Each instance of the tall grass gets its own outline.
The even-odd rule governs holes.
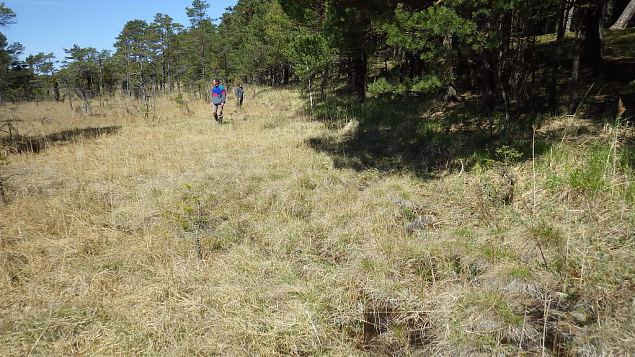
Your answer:
[[[536,186],[531,160],[509,145],[487,159],[496,163],[469,170],[427,178],[395,165],[392,169],[337,166],[338,153],[318,150],[310,143],[323,137],[343,146],[359,133],[345,126],[332,126],[305,116],[302,99],[294,91],[266,90],[247,96],[242,111],[229,102],[224,126],[215,124],[206,103],[189,100],[187,109],[170,97],[157,100],[155,117],[132,110],[135,103],[119,100],[104,107],[103,116],[89,117],[65,109],[67,104],[40,103],[60,124],[39,125],[40,109],[29,104],[14,110],[32,126],[24,131],[38,135],[80,125],[123,124],[118,133],[56,145],[37,154],[10,155],[5,172],[21,174],[5,181],[8,203],[0,207],[0,350],[3,355],[390,355],[465,355],[520,354],[625,355],[633,353],[632,305],[634,208],[629,195],[632,185],[632,158],[624,145],[611,147],[616,137],[613,129],[588,126],[593,134],[563,141],[536,158]],[[506,204],[495,197],[506,183],[498,171],[502,164],[517,177],[513,201]],[[435,123],[421,123],[420,135],[444,141]],[[632,129],[618,128],[620,141],[632,134]]]

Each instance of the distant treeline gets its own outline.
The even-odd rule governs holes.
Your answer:
[[[186,91],[204,98],[211,78],[216,77],[231,85],[241,82],[272,85],[300,83],[322,91],[333,83],[343,83],[358,100],[363,101],[370,92],[375,95],[386,93],[406,94],[414,92],[445,93],[448,88],[480,95],[488,108],[508,111],[511,105],[530,109],[541,96],[551,106],[557,105],[560,91],[567,90],[573,107],[579,96],[578,81],[581,63],[592,68],[602,65],[603,28],[628,26],[635,6],[635,0],[554,0],[532,1],[504,0],[364,0],[240,0],[217,21],[210,19],[207,13],[211,2],[195,0],[185,9],[190,24],[179,24],[166,14],[156,14],[153,21],[133,20],[127,22],[115,40],[115,52],[71,46],[58,67],[52,54],[38,53],[20,61],[24,48],[19,44],[8,44],[6,37],[0,33],[0,101],[25,101],[79,97],[87,103],[90,98],[118,92],[144,100],[160,92]],[[0,28],[10,26],[16,15],[2,3],[0,9]],[[541,45],[547,42],[551,46],[546,53]]]

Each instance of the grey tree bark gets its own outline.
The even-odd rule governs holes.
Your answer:
[[[631,19],[635,13],[635,0],[631,0],[628,4],[623,12],[616,22],[609,28],[612,30],[622,29],[626,28],[626,27]]]
[[[572,22],[575,9],[575,4],[571,4],[568,6],[570,6],[567,10],[566,17],[565,32],[570,32],[571,30]]]

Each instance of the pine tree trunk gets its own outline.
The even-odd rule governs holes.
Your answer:
[[[483,112],[489,115],[493,112],[496,104],[496,85],[489,54],[487,53],[482,53],[479,59],[480,65],[477,70],[479,77],[481,93],[481,107]]]
[[[321,75],[320,90],[320,99],[321,101],[325,101],[326,99],[325,92],[326,82],[327,84],[328,73],[326,69],[324,70],[323,70]]]
[[[276,75],[275,77],[275,72],[274,68],[270,68],[271,85],[273,88],[275,85],[275,81]]]
[[[89,113],[90,105],[88,94],[84,91],[82,91],[83,103],[84,108],[84,112],[87,114]]]
[[[347,64],[346,68],[347,72],[347,76],[348,84],[352,87],[354,88],[356,82],[354,74],[353,63],[353,59],[349,57],[348,59],[347,57]]]
[[[129,55],[128,53],[126,60],[126,92],[128,96],[129,97],[133,96],[132,95],[130,84],[131,79],[130,74],[130,62]]]
[[[59,85],[57,81],[55,81],[53,85],[53,87],[55,99],[56,102],[60,102],[61,98],[60,99],[60,94]]]
[[[566,0],[563,0],[561,4],[561,11],[559,11],[559,14],[563,14],[558,18],[557,29],[556,54],[554,57],[554,61],[551,75],[551,79],[549,89],[549,105],[551,108],[555,108],[557,101],[557,93],[558,73],[560,65],[560,59],[562,56],[562,44],[567,24],[563,23],[566,21],[568,23],[570,19],[568,14],[573,10],[573,6],[569,12],[562,11],[564,10],[566,4]],[[565,15],[567,17],[565,20]]]
[[[498,55],[498,67],[497,78],[505,112],[505,119],[507,125],[510,119],[511,88],[510,83],[509,52],[510,40],[512,21],[512,16],[511,12],[506,13],[501,22],[501,44]]]
[[[623,12],[616,22],[612,25],[610,29],[613,30],[621,29],[625,29],[628,24],[632,18],[635,12],[635,0],[631,0],[628,4]]]
[[[309,77],[308,80],[308,89],[309,93],[310,105],[311,115],[314,111],[314,104],[312,88],[312,84],[311,77]]]
[[[569,109],[569,114],[576,114],[579,99],[578,88],[577,90],[578,85],[580,69],[580,59],[582,50],[581,41],[579,38],[576,38],[574,47],[573,51],[572,70],[571,78],[570,82]],[[579,30],[576,37],[579,37]]]
[[[364,102],[366,97],[367,74],[368,70],[368,60],[365,54],[361,51],[353,57],[353,64],[352,68],[355,81],[355,89],[357,96],[358,102]]]
[[[575,5],[574,3],[569,5],[571,6],[569,7],[566,15],[566,19],[565,32],[570,32],[571,30],[573,17],[575,10]]]
[[[582,57],[585,62],[594,67],[600,64],[602,60],[602,36],[603,28],[602,20],[604,7],[600,5],[596,5],[586,10],[583,20],[582,27]]]
[[[286,64],[284,64],[283,67],[283,80],[282,78],[283,85],[288,85],[289,81],[290,73],[290,65]]]

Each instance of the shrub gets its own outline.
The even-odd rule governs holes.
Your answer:
[[[180,93],[173,97],[172,98],[172,99],[180,110],[189,115],[193,114],[193,112],[190,108],[188,102],[181,93]]]
[[[516,149],[506,145],[504,145],[496,149],[497,158],[505,165],[510,165],[520,160],[523,155]]]
[[[382,95],[391,93],[395,92],[395,88],[384,78],[381,78],[373,82],[368,85],[368,92],[371,97],[378,97]]]
[[[431,93],[441,88],[443,84],[441,80],[438,76],[434,75],[427,75],[417,80],[412,87],[412,91],[414,92]]]

